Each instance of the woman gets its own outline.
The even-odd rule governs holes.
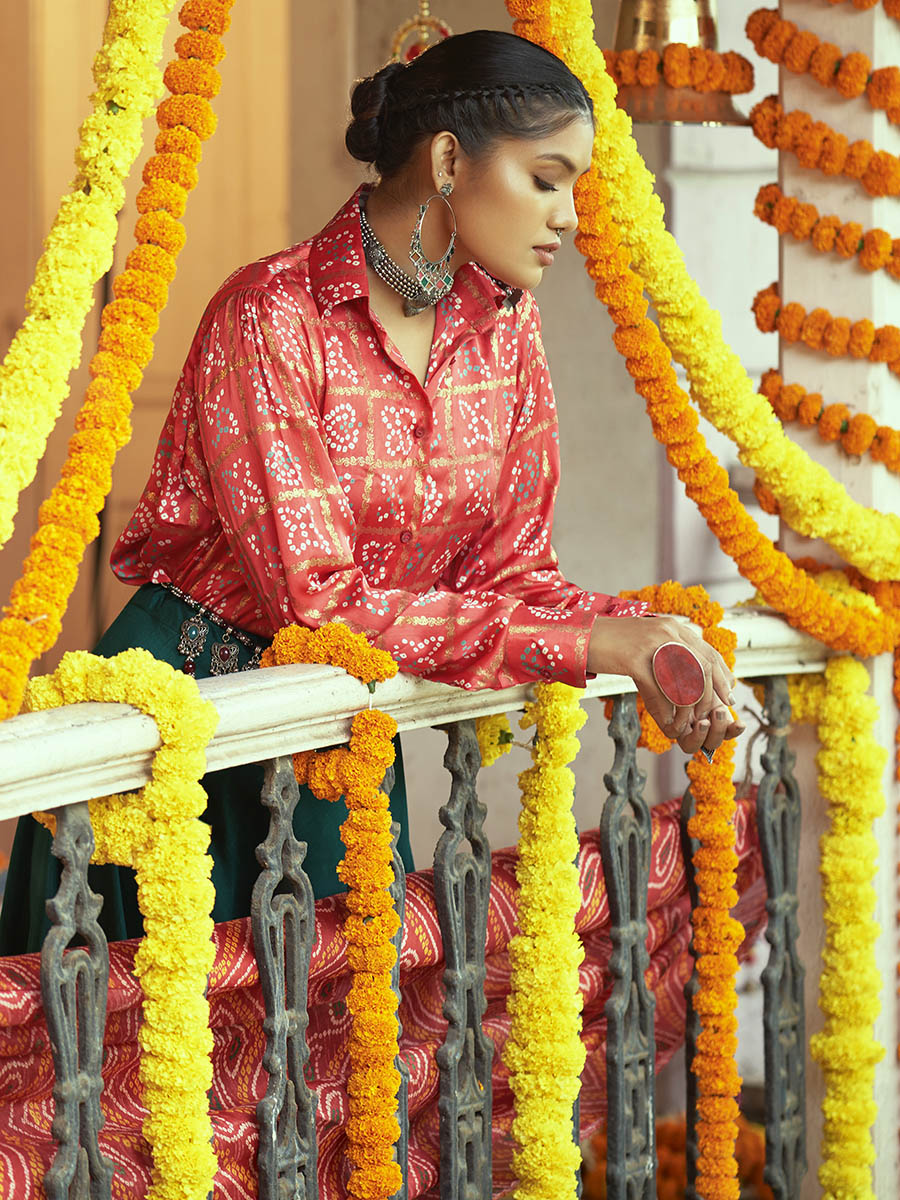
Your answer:
[[[502,687],[540,678],[582,685],[590,672],[630,674],[654,717],[691,754],[741,732],[725,708],[734,681],[718,654],[668,617],[645,617],[646,607],[578,589],[562,577],[549,541],[558,476],[556,414],[533,295],[563,238],[577,228],[572,186],[591,163],[592,105],[581,83],[552,54],[507,33],[478,31],[445,40],[407,66],[391,64],[355,87],[346,144],[354,158],[374,165],[379,182],[359,189],[315,238],[235,272],[210,302],[193,342],[142,499],[111,556],[117,577],[140,588],[96,648],[107,656],[137,645],[197,676],[256,665],[259,651],[281,624],[341,620],[393,654],[401,669],[463,687]],[[259,766],[207,775],[217,921],[247,915],[257,868],[253,849],[266,835]],[[58,873],[47,832],[29,818],[19,824],[0,927],[0,953],[39,948],[45,928],[44,899],[56,890]],[[295,818],[296,835],[309,844],[306,866],[319,897],[336,891],[343,808],[304,793]],[[689,645],[704,664],[707,689],[695,707],[674,708],[657,687],[650,664],[655,649],[672,640]],[[92,886],[104,895],[102,922],[111,940],[142,933],[131,872],[92,867]],[[402,765],[399,755],[391,808],[402,829],[401,853],[411,869]]]

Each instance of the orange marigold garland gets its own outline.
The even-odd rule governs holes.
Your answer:
[[[834,88],[847,100],[864,94],[873,109],[885,110],[889,121],[900,122],[900,68],[893,66],[873,70],[871,61],[864,53],[854,51],[845,55],[836,45],[820,41],[814,33],[797,29],[795,23],[781,19],[777,10],[761,8],[753,12],[747,20],[745,29],[758,54],[796,74],[808,74],[824,87]]]
[[[219,77],[214,65],[225,53],[219,37],[228,28],[231,0],[187,0],[178,17],[188,31],[175,42],[178,59],[168,65],[163,79],[174,94],[158,106],[156,152],[143,169],[144,186],[137,195],[136,247],[127,257],[125,269],[113,280],[114,299],[102,309],[100,345],[89,366],[92,379],[78,414],[59,481],[39,510],[39,523],[20,579],[14,586],[0,626],[0,720],[18,713],[31,663],[55,644],[85,549],[99,532],[98,516],[111,486],[111,469],[118,450],[130,440],[131,392],[138,386],[153,352],[152,339],[176,269],[175,259],[186,236],[177,218],[183,213],[188,192],[196,183],[201,141],[213,133],[216,120],[208,99],[218,91]]]
[[[851,322],[849,318],[832,316],[826,308],[815,308],[809,312],[797,302],[782,303],[776,282],[756,294],[752,306],[757,326],[762,332],[777,332],[788,343],[801,341],[811,349],[823,349],[832,357],[850,356],[875,362],[886,362],[893,373],[900,374],[900,328],[890,324],[877,327],[868,319]]]
[[[575,240],[587,261],[588,274],[595,280],[595,289],[616,325],[615,343],[635,381],[635,389],[645,397],[655,436],[666,445],[668,458],[724,550],[770,604],[792,624],[836,649],[846,649],[867,656],[893,648],[898,639],[898,623],[893,616],[854,610],[819,589],[813,579],[798,568],[764,536],[729,485],[727,474],[707,447],[689,399],[678,384],[669,353],[655,325],[645,317],[648,309],[641,280],[629,267],[629,256],[608,208],[608,187],[595,166],[576,186],[576,205],[579,215],[579,232]],[[517,32],[566,59],[581,47],[563,46],[540,7],[526,0],[506,0]]]
[[[754,214],[761,220],[775,228],[782,237],[789,232],[798,242],[808,240],[814,249],[821,252],[834,252],[847,259],[855,257],[860,267],[867,271],[883,269],[895,279],[900,280],[900,239],[894,239],[884,229],[876,228],[864,232],[858,222],[843,222],[836,216],[830,215],[822,217],[814,205],[802,202],[796,197],[784,195],[778,185],[773,183],[760,188],[755,201]]]
[[[830,176],[842,175],[858,180],[870,196],[900,196],[900,158],[886,151],[877,151],[868,140],[863,139],[850,143],[847,137],[820,120],[815,122],[809,114],[801,110],[785,112],[776,95],[770,95],[755,105],[749,114],[755,136],[768,147],[795,154],[801,166],[817,169]]]
[[[699,901],[692,914],[695,950],[700,987],[693,1002],[701,1027],[692,1069],[697,1078],[697,1194],[712,1200],[738,1200],[740,1190],[735,1157],[738,1111],[737,1097],[741,1082],[734,1059],[737,1048],[736,990],[737,952],[745,934],[742,925],[729,914],[737,899],[735,885],[738,860],[734,845],[735,790],[733,780],[734,741],[725,741],[709,764],[699,752],[687,766],[696,811],[689,823],[689,834],[701,843],[693,859]],[[704,640],[718,650],[730,668],[735,662],[736,635],[719,624],[725,611],[700,587],[686,587],[672,581],[621,595],[647,602],[652,610],[686,616],[702,627]]]
[[[682,43],[672,43],[665,46],[661,54],[655,50],[604,50],[603,54],[608,72],[618,86],[635,86],[652,87],[662,81],[671,88],[691,88],[699,93],[718,92],[737,94],[749,92],[753,89],[754,77],[752,64],[738,53],[731,51],[720,53],[700,47],[690,47]]]
[[[773,369],[764,373],[760,382],[760,391],[770,402],[776,414],[783,423],[798,421],[807,426],[815,427],[824,441],[837,441],[847,454],[857,456],[868,453],[875,462],[882,462],[891,472],[900,472],[900,432],[887,425],[880,425],[867,413],[854,413],[844,404],[824,404],[820,393],[807,393],[799,384],[785,385],[779,372]]]
[[[337,873],[348,888],[344,925],[352,981],[347,1003],[351,1013],[348,1142],[348,1156],[352,1166],[347,1193],[362,1200],[390,1200],[402,1184],[401,1167],[394,1159],[394,1147],[401,1133],[396,1117],[396,1097],[401,1079],[394,1063],[398,1052],[397,998],[390,979],[397,955],[392,940],[400,924],[390,891],[394,876],[389,796],[381,789],[386,770],[394,761],[393,738],[398,730],[394,718],[376,709],[366,709],[353,718],[349,745],[330,750],[303,752],[294,756],[295,776],[321,798],[333,801],[345,798],[349,814],[340,831],[346,851]],[[263,667],[294,662],[325,663],[340,667],[370,687],[397,674],[397,665],[388,653],[369,645],[365,638],[337,621],[313,630],[294,625],[278,631],[262,658]]]

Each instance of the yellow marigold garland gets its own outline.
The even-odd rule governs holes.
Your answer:
[[[92,96],[93,110],[82,125],[75,160],[77,171],[68,194],[62,198],[25,301],[27,316],[7,350],[0,373],[0,548],[10,538],[20,492],[31,482],[68,391],[68,376],[80,360],[82,327],[94,302],[93,287],[110,266],[117,233],[116,217],[124,202],[124,180],[142,146],[142,123],[150,112],[161,81],[156,65],[173,0],[112,0],[93,68],[96,89]]]
[[[513,1168],[517,1176],[516,1200],[561,1200],[574,1195],[581,1154],[572,1139],[571,1118],[586,1054],[580,1036],[581,995],[578,975],[584,952],[574,924],[582,900],[577,866],[578,838],[572,811],[574,776],[568,765],[579,751],[577,734],[587,717],[579,702],[579,691],[561,683],[541,683],[519,722],[522,729],[535,727],[531,767],[519,775],[522,806],[516,875],[519,886],[518,932],[510,942],[511,986],[507,1007],[512,1023],[503,1056],[509,1071],[516,1112],[511,1130],[518,1147],[513,1156]]]
[[[782,19],[776,9],[760,8],[751,14],[746,23],[746,33],[758,54],[796,74],[808,74],[823,87],[834,88],[846,99],[853,99],[864,94],[872,108],[885,111],[890,122],[900,122],[900,68],[892,66],[874,70],[870,59],[863,53],[856,51],[844,55],[836,45],[820,41],[814,33],[798,29],[793,22]]]
[[[348,943],[348,960],[353,976],[347,1003],[351,1013],[348,1142],[348,1156],[353,1168],[347,1187],[348,1195],[365,1200],[388,1200],[396,1194],[402,1181],[400,1165],[394,1160],[394,1146],[401,1134],[396,1118],[396,1096],[401,1080],[394,1063],[398,1052],[397,1000],[390,978],[397,954],[391,940],[400,925],[389,889],[394,879],[389,798],[380,786],[394,758],[393,738],[397,730],[396,722],[385,712],[370,708],[354,716],[349,745],[326,751],[306,751],[294,756],[295,776],[318,796],[334,802],[344,796],[350,814],[340,829],[346,851],[337,873],[348,889],[343,930]],[[323,663],[338,666],[371,686],[397,674],[397,665],[388,653],[369,645],[364,637],[335,621],[315,630],[294,625],[278,631],[262,658],[263,667],[294,662]]]
[[[817,755],[819,793],[828,801],[830,827],[820,841],[826,935],[818,1002],[825,1018],[823,1030],[810,1039],[811,1056],[820,1064],[825,1078],[823,1160],[818,1173],[825,1200],[874,1198],[870,1168],[875,1159],[870,1129],[878,1111],[873,1096],[875,1066],[885,1051],[873,1036],[873,1023],[879,1013],[881,979],[873,949],[879,930],[874,918],[876,898],[872,882],[877,871],[878,847],[871,822],[885,811],[881,779],[886,753],[876,742],[873,731],[878,712],[877,702],[866,694],[870,678],[864,666],[848,656],[829,660],[824,676],[800,676],[789,679],[793,721],[815,721],[821,748]]]
[[[207,854],[210,827],[201,820],[207,797],[199,781],[206,767],[205,749],[219,720],[214,706],[201,698],[195,681],[142,650],[128,650],[109,660],[83,652],[66,653],[54,674],[31,680],[24,702],[28,712],[88,701],[127,703],[156,718],[162,743],[153,760],[150,781],[140,792],[109,796],[89,802],[96,846],[92,861],[134,867],[145,934],[135,958],[135,971],[143,990],[143,1018],[139,1033],[142,1099],[149,1112],[142,1130],[153,1151],[153,1179],[148,1200],[203,1200],[211,1193],[217,1166],[206,1098],[212,1079],[207,978],[213,963],[211,858]],[[53,814],[35,814],[55,831]]]
[[[839,404],[824,405],[821,393],[808,393],[799,385],[785,385],[780,374],[775,370],[768,370],[761,378],[760,391],[770,402],[775,413],[784,424],[798,420],[804,425],[814,426],[822,439],[829,442],[837,442],[848,455],[857,456],[868,453],[874,461],[883,463],[889,471],[900,473],[900,432],[887,425],[880,425],[867,413],[852,413],[847,405]]]
[[[606,69],[619,87],[634,86],[653,87],[662,81],[671,88],[691,88],[700,93],[719,92],[738,94],[752,91],[754,76],[752,64],[741,55],[733,51],[722,53],[696,46],[689,47],[683,43],[669,43],[661,53],[654,50],[603,50]]]
[[[582,234],[579,244],[589,261],[588,268],[618,325],[634,326],[617,345],[631,359],[641,392],[676,395],[677,384],[651,323],[638,314],[644,284],[650,293],[668,346],[688,371],[693,395],[705,416],[738,445],[742,461],[751,466],[777,495],[786,519],[802,533],[827,539],[849,561],[872,578],[900,578],[900,541],[893,532],[893,520],[852,501],[844,488],[786,437],[765,399],[756,394],[738,359],[722,339],[720,318],[707,303],[686,271],[682,254],[664,225],[662,204],[652,190],[652,180],[629,133],[630,119],[614,105],[614,86],[594,41],[590,0],[506,0],[517,32],[560,55],[583,81],[594,101],[597,130],[591,174],[579,184],[576,196]],[[814,585],[790,575],[790,567],[771,559],[772,545],[754,545],[755,574],[766,559],[770,604],[805,629],[797,600],[806,591],[805,607],[817,607]],[[674,416],[683,444],[680,457],[696,468],[695,475],[707,476],[719,466],[705,450],[699,433],[686,432],[689,418],[679,402]],[[742,508],[733,518],[742,524],[740,544],[762,537]],[[880,642],[894,642],[894,628],[885,621],[869,635]],[[746,556],[738,568],[758,585]],[[814,623],[829,637],[828,622],[818,619]],[[835,617],[842,632],[851,618]],[[630,256],[641,278],[627,270]],[[725,488],[716,498],[724,512]],[[611,227],[607,204],[616,223]]]
[[[98,535],[98,516],[111,486],[111,470],[117,452],[130,439],[130,394],[138,385],[153,351],[152,339],[176,269],[175,258],[184,242],[184,229],[175,218],[183,212],[188,188],[196,182],[195,162],[201,157],[200,140],[212,133],[216,123],[206,94],[174,94],[159,106],[156,154],[144,168],[145,185],[136,197],[140,215],[134,231],[139,244],[128,256],[125,269],[112,281],[115,300],[103,307],[100,345],[90,364],[92,380],[79,413],[60,479],[40,509],[38,529],[31,540],[31,548],[0,624],[0,720],[17,713],[31,662],[55,644],[86,545]],[[191,69],[196,54],[202,54],[200,83],[207,94],[213,86],[209,72],[224,53],[217,36],[227,28],[230,0],[186,0],[179,17],[189,31],[175,43],[181,62]],[[188,87],[194,77],[189,73],[172,75],[172,63],[164,75],[169,86]],[[160,177],[161,171],[182,181]]]
[[[762,185],[757,194],[754,207],[754,215],[777,230],[780,235],[790,234],[798,241],[808,240],[814,249],[823,253],[834,252],[846,259],[855,257],[860,267],[870,272],[883,268],[893,279],[900,280],[900,238],[895,239],[885,230],[876,228],[865,231],[858,222],[843,222],[835,215],[821,216],[813,204],[801,202],[797,197],[784,195],[777,183]]]

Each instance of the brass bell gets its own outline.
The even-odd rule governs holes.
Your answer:
[[[614,47],[616,51],[631,49],[636,51],[655,50],[661,55],[667,44],[676,43],[717,51],[716,0],[620,0]],[[627,112],[635,123],[696,124],[710,125],[748,125],[750,120],[736,109],[729,92],[699,92],[690,87],[675,88],[668,86],[660,75],[658,83],[649,87],[635,85],[619,87],[616,103]]]

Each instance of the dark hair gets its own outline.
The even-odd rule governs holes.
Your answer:
[[[426,50],[408,65],[393,62],[355,85],[351,98],[352,119],[345,136],[346,147],[354,158],[373,165],[381,176],[390,176],[404,166],[421,140],[447,129],[455,134],[466,154],[478,158],[498,137],[537,138],[548,136],[578,116],[593,120],[593,104],[583,84],[558,57],[515,34],[480,29],[447,38]]]

